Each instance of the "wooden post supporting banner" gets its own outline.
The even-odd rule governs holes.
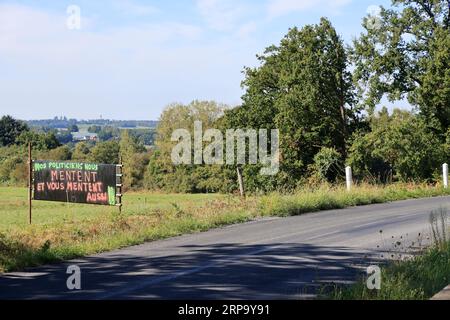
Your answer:
[[[33,175],[32,150],[32,146],[30,142],[28,145],[28,190],[29,210],[29,224],[32,224],[32,200],[33,182]]]
[[[123,212],[122,211],[122,205],[123,185],[123,167],[122,158],[123,157],[119,156],[119,163],[116,168],[116,189],[117,205],[119,208],[119,213]]]
[[[238,165],[237,169],[237,173],[239,186],[240,192],[241,197],[244,197],[245,195],[243,180],[242,173],[241,174],[241,169]]]

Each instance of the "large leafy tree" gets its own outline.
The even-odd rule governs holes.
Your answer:
[[[450,124],[450,0],[392,0],[392,8],[380,8],[379,15],[366,17],[363,22],[365,30],[355,42],[351,58],[355,65],[354,78],[364,105],[372,112],[384,95],[391,101],[407,98],[410,103],[418,108],[427,121],[428,125],[440,133],[445,133]]]
[[[20,136],[16,138],[16,143],[22,145],[28,145],[30,142],[34,149],[41,150],[52,150],[62,145],[58,140],[56,136],[53,132],[45,133],[39,133],[32,131],[25,131],[20,134]]]
[[[322,147],[334,147],[344,158],[346,154],[346,140],[352,129],[352,125],[358,118],[358,112],[353,107],[353,91],[350,74],[347,69],[347,56],[342,40],[328,20],[323,18],[318,25],[307,25],[301,29],[292,28],[279,44],[268,47],[262,55],[258,56],[261,65],[256,68],[246,68],[243,84],[246,91],[243,97],[243,105],[227,114],[227,126],[237,128],[280,129],[281,171],[275,182],[283,185],[295,183],[307,170],[308,165],[312,163],[315,155]]]
[[[23,122],[15,119],[10,116],[3,116],[0,120],[0,146],[8,146],[14,144],[21,133],[29,130],[27,125]]]
[[[205,192],[230,191],[234,186],[229,176],[229,172],[226,167],[202,164],[203,165],[185,164],[177,165],[173,164],[171,157],[172,151],[176,143],[171,140],[173,132],[178,129],[185,129],[190,133],[192,141],[194,137],[194,125],[195,121],[202,121],[203,134],[207,129],[214,128],[220,128],[220,120],[227,106],[211,101],[194,101],[187,105],[179,104],[171,104],[164,110],[160,117],[156,134],[155,147],[155,151],[152,156],[149,163],[145,181],[145,185],[151,189],[159,189],[172,192]],[[209,144],[204,142],[203,147]]]

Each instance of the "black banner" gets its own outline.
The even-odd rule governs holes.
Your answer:
[[[56,201],[61,202],[80,203],[116,206],[116,165],[101,164],[74,162],[48,161],[33,161],[33,172],[34,200]]]

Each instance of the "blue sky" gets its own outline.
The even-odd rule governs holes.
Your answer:
[[[187,103],[195,99],[210,99],[233,105],[240,104],[242,73],[243,67],[257,65],[255,55],[271,44],[278,43],[289,28],[318,22],[321,16],[327,16],[347,43],[361,32],[361,21],[370,6],[379,5],[389,6],[390,0],[217,0],[153,1],[134,0],[8,1],[0,0],[0,115],[8,114],[23,119],[40,119],[63,115],[80,119],[98,118],[125,119],[157,119],[165,106],[173,102]],[[77,5],[81,10],[81,30],[70,30],[66,25],[68,15],[66,11],[69,5]]]

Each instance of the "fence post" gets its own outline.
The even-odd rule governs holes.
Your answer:
[[[122,205],[123,207],[122,200],[123,192],[124,188],[123,185],[124,181],[123,176],[123,166],[122,157],[123,156],[119,155],[119,163],[116,167],[116,200],[119,202],[115,205],[119,207],[119,214],[123,213],[122,212]]]
[[[237,169],[237,173],[239,186],[240,192],[241,197],[244,197],[245,195],[243,179],[241,169],[238,165]]]
[[[446,162],[443,166],[443,180],[444,188],[448,188],[448,165]]]
[[[33,188],[33,170],[32,149],[32,145],[30,142],[28,145],[28,192],[29,212],[29,223],[31,226],[32,222],[32,208]]]
[[[352,170],[350,166],[347,166],[346,169],[346,182],[347,190],[350,191],[352,186]]]

